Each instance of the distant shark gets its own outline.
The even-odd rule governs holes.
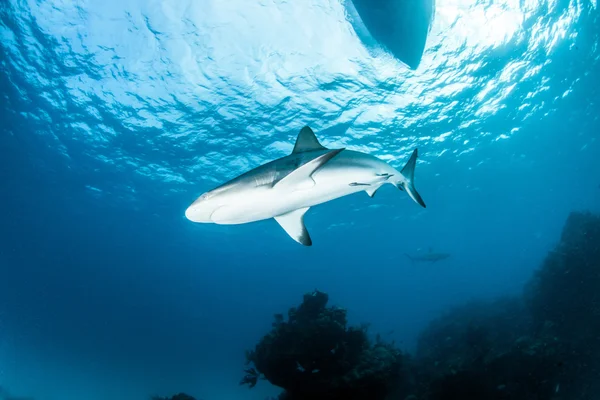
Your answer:
[[[404,254],[413,262],[429,262],[433,263],[446,259],[450,257],[450,254],[446,253],[439,253],[433,252],[430,248],[429,252],[423,255],[416,256],[412,256],[408,254]]]
[[[410,197],[422,207],[427,207],[414,186],[414,170],[418,153],[416,148],[403,169],[399,171],[376,157],[364,153],[343,149],[328,149],[321,145],[310,127],[306,126],[300,130],[292,154],[257,167],[202,195],[189,206],[185,212],[186,218],[193,222],[223,224],[241,224],[274,218],[292,239],[305,246],[312,246],[312,241],[304,223],[304,216],[310,207],[364,190],[371,198],[382,185],[389,183],[407,192]]]

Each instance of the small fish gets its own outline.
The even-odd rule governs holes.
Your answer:
[[[416,262],[428,262],[435,263],[435,262],[449,258],[451,255],[448,253],[437,253],[433,252],[430,248],[429,252],[423,255],[417,256],[412,256],[408,254],[405,253],[406,257],[408,257],[413,263]]]

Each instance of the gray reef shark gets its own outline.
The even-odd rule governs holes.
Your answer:
[[[274,218],[290,237],[299,243],[306,246],[312,245],[312,241],[304,223],[304,216],[310,207],[364,190],[371,198],[382,185],[389,183],[407,192],[410,197],[422,207],[427,207],[414,186],[414,170],[418,153],[416,148],[403,169],[399,171],[376,157],[364,153],[343,149],[328,149],[321,145],[310,127],[306,126],[301,129],[291,154],[257,167],[202,195],[189,206],[185,212],[186,218],[193,222],[223,224],[241,224]]]
[[[412,256],[408,254],[404,253],[413,263],[416,262],[429,262],[433,263],[446,259],[450,257],[450,254],[446,253],[438,253],[434,252],[430,249],[429,248],[429,252],[423,255],[416,256]]]

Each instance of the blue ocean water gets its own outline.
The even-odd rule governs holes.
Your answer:
[[[272,316],[300,302],[303,294],[316,288],[327,292],[332,302],[347,307],[351,323],[367,322],[408,351],[413,351],[418,333],[439,313],[464,301],[518,293],[559,237],[567,215],[574,210],[600,211],[600,22],[596,0],[438,0],[423,59],[417,69],[410,70],[390,54],[365,43],[349,20],[343,1],[286,2],[117,0],[91,1],[41,0],[3,0],[0,5],[0,386],[37,399],[129,399],[187,391],[202,399],[262,399],[279,391],[262,381],[254,390],[239,386],[245,351],[271,328]],[[184,210],[198,195],[249,169],[289,153],[300,128],[308,124],[326,147],[344,147],[373,154],[400,169],[417,146],[420,154],[414,182],[428,206],[422,210],[403,192],[385,186],[374,199],[360,193],[310,209],[305,221],[314,243],[309,249],[293,242],[273,220],[237,226],[200,225],[184,219]],[[449,260],[433,264],[412,264],[403,254],[422,254],[430,249],[451,253]]]

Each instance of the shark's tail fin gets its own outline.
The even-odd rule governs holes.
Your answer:
[[[426,207],[424,202],[420,195],[417,191],[414,185],[414,171],[418,154],[418,149],[415,149],[412,154],[409,160],[406,164],[401,171],[401,173],[404,178],[403,180],[397,182],[396,185],[400,190],[405,190],[408,194],[413,200],[424,208]]]
[[[414,264],[415,260],[414,258],[407,253],[404,253],[407,258]]]

